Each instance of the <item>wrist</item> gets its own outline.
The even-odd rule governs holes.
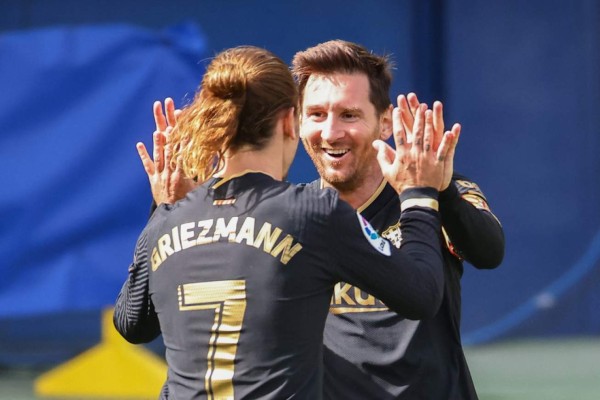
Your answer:
[[[404,190],[400,193],[401,211],[415,207],[432,209],[438,211],[439,209],[439,205],[438,198],[439,194],[438,190],[432,187],[411,187]]]

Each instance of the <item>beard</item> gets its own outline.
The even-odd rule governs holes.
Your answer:
[[[337,169],[342,165],[342,162],[334,161],[325,163],[322,158],[318,155],[321,150],[320,145],[310,145],[307,141],[303,140],[303,144],[307,153],[311,159],[321,179],[326,182],[340,192],[349,192],[354,190],[362,185],[366,176],[358,170],[357,165],[352,165],[344,170]]]

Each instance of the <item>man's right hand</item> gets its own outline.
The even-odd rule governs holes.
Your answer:
[[[153,112],[156,125],[156,129],[153,135],[153,158],[151,158],[144,144],[140,142],[135,145],[149,180],[154,201],[158,204],[164,203],[168,204],[172,204],[184,197],[191,190],[198,185],[194,180],[185,177],[180,168],[180,163],[172,159],[173,152],[172,145],[169,141],[169,134],[175,126],[177,118],[181,111],[175,109],[174,103],[171,98],[167,98],[164,103],[165,107],[165,113],[160,101],[156,101],[153,106]]]

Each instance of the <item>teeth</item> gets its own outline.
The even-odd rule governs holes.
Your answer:
[[[327,154],[334,155],[341,155],[345,154],[350,150],[346,149],[324,149],[324,150]]]

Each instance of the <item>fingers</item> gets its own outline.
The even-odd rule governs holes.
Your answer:
[[[174,162],[175,167],[174,171],[183,174],[182,169],[182,163],[181,145],[182,144],[178,143],[177,144],[172,146],[171,152],[172,156],[171,157],[175,159]]]
[[[425,125],[423,141],[423,151],[427,152],[431,151],[433,140],[434,142],[433,114],[432,110],[425,110]]]
[[[173,99],[169,97],[165,99],[165,108],[167,121],[169,126],[173,127],[176,123],[177,116]]]
[[[451,146],[453,139],[453,134],[449,131],[448,131],[444,133],[441,143],[436,154],[436,157],[438,161],[442,162],[446,160],[450,146]]]
[[[433,117],[432,121],[433,135],[430,144],[431,148],[435,151],[438,149],[444,134],[443,105],[441,101],[435,101],[433,105]],[[411,92],[407,95],[406,99],[399,99],[399,101],[403,100],[403,119],[407,122],[409,119],[408,114],[416,118],[417,111],[425,104],[419,104],[416,94]],[[413,130],[418,133],[419,129],[414,128]]]
[[[400,113],[401,121],[405,129],[405,131],[409,133],[412,132],[414,123],[414,116],[410,108],[406,98],[404,95],[399,95],[397,99],[398,106]]]
[[[169,97],[164,100],[164,113],[163,110],[162,103],[159,101],[155,101],[153,104],[153,113],[157,131],[165,131],[167,127],[171,126],[171,127],[175,126],[177,119],[182,110],[176,110],[174,102],[172,98]]]
[[[461,128],[460,124],[455,124],[450,131],[446,131],[443,136],[442,141],[439,148],[437,153],[437,157],[438,161],[447,161],[452,162],[460,134]]]
[[[415,122],[413,127],[412,138],[412,149],[417,150],[421,150],[423,145],[423,140],[425,124],[425,111],[427,110],[427,106],[425,104],[421,104],[417,109],[415,116]]]
[[[453,161],[455,152],[457,146],[461,131],[461,125],[457,123],[452,126],[451,132],[453,136],[453,140],[446,156],[446,160]]]
[[[153,135],[153,158],[155,166],[157,172],[162,172],[165,166],[164,154],[166,139],[165,135],[161,131],[156,131]]]
[[[167,125],[167,121],[164,114],[163,115],[162,104],[160,101],[155,101],[153,104],[153,113],[156,126],[156,131],[163,131],[166,129]]]
[[[172,169],[171,160],[172,162],[173,149],[173,145],[171,140],[166,140],[166,144],[164,146],[164,162],[165,170],[170,170]],[[168,136],[172,130],[172,128],[168,127],[165,133],[166,136]]]
[[[397,107],[393,109],[392,116],[393,133],[396,150],[400,150],[404,148],[407,142],[407,138],[406,133],[402,119],[402,110]]]
[[[153,162],[150,158],[149,154],[143,142],[137,142],[136,147],[137,151],[147,175],[149,176],[153,175],[155,171],[155,167]]]
[[[407,100],[412,114],[415,115],[420,105],[419,101],[415,93],[412,92],[407,95]]]
[[[432,144],[434,150],[438,149],[444,133],[443,106],[440,101],[435,101],[433,105],[433,120],[434,136]]]

